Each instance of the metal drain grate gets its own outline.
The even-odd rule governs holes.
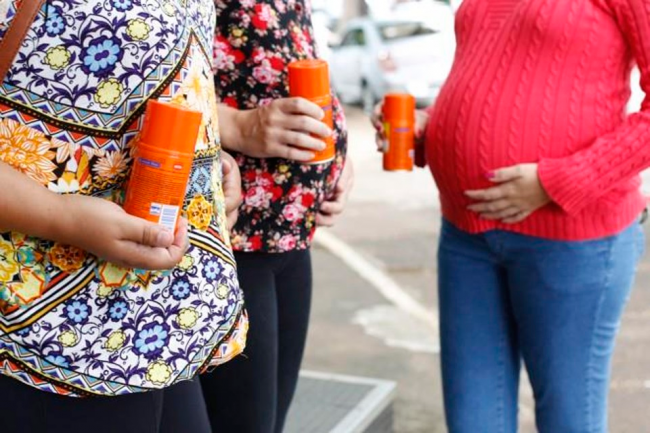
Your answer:
[[[372,379],[313,372],[302,372],[293,405],[288,418],[285,433],[393,433],[393,402],[396,386],[394,382]]]

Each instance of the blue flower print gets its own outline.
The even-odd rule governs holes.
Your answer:
[[[122,59],[123,53],[118,40],[114,38],[108,38],[103,36],[94,40],[86,47],[82,50],[81,57],[83,60],[83,67],[86,72],[94,74],[98,76],[105,76],[111,73],[118,62]]]
[[[124,12],[130,10],[133,4],[131,0],[112,0],[111,2],[114,8],[119,11]]]
[[[179,300],[183,300],[188,298],[191,292],[191,287],[188,281],[182,280],[177,280],[173,285],[171,289],[172,295],[174,299]]]
[[[31,331],[31,327],[26,327],[16,332],[17,335],[21,337],[25,337],[29,335]]]
[[[136,352],[150,359],[158,357],[161,354],[169,339],[169,329],[166,324],[150,323],[138,332],[135,342],[135,348]]]
[[[65,22],[62,16],[59,8],[53,7],[48,6],[47,10],[47,14],[45,26],[46,32],[49,36],[58,36],[64,32],[65,28]]]
[[[215,280],[222,275],[223,269],[220,263],[215,260],[211,260],[204,268],[204,274],[207,279],[212,281]]]
[[[129,306],[125,301],[121,300],[116,300],[118,301],[113,302],[109,309],[109,316],[112,321],[119,321],[124,318],[129,311]]]
[[[55,353],[48,355],[45,359],[52,364],[59,367],[67,368],[69,367],[69,363],[68,359],[59,353]]]
[[[83,323],[89,316],[89,308],[86,304],[79,301],[74,301],[73,303],[67,306],[65,311],[67,318],[77,324]]]

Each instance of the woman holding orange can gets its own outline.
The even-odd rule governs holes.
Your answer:
[[[244,358],[228,369],[205,376],[202,381],[205,398],[215,431],[267,433],[281,432],[295,389],[307,334],[312,286],[310,246],[317,225],[330,225],[342,210],[352,180],[351,165],[345,163],[347,135],[342,109],[330,92],[327,73],[322,63],[313,60],[316,56],[308,1],[281,2],[266,0],[246,3],[222,0],[217,2],[219,16],[215,52],[215,77],[221,103],[219,112],[222,125],[238,125],[233,128],[222,128],[222,145],[234,153],[240,167],[244,197],[232,235],[239,275],[252,324]]]
[[[376,142],[378,151],[383,153],[383,169],[388,172],[403,171],[412,171],[415,166],[422,168],[426,166],[424,159],[424,132],[430,115],[424,110],[417,110],[415,98],[411,94],[401,93],[390,93],[384,96],[383,102],[377,105],[372,116],[372,121],[377,131]]]
[[[641,223],[647,201],[640,192],[640,173],[650,166],[650,57],[650,0],[498,1],[465,0],[456,15],[457,50],[450,74],[431,110],[425,136],[427,160],[438,186],[442,215],[438,262],[442,378],[449,433],[516,432],[520,370],[525,365],[534,392],[537,430],[541,433],[572,432],[607,433],[608,392],[615,340],[645,244]],[[631,69],[637,63],[646,97],[640,112],[628,115]]]

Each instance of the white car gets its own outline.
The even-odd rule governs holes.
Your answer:
[[[438,20],[419,21],[411,18],[380,19],[364,18],[351,21],[346,27],[340,44],[332,47],[330,62],[333,86],[344,103],[360,103],[367,112],[387,93],[393,91],[412,93],[420,106],[426,106],[434,101],[452,66],[455,49],[455,40],[453,30],[453,14],[450,10],[450,18],[442,22]]]
[[[462,2],[462,0],[450,0],[450,4],[455,14],[460,7]]]

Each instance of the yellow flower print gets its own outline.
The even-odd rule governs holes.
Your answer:
[[[56,179],[54,172],[56,167],[52,160],[55,158],[55,152],[51,151],[51,142],[40,132],[8,119],[2,119],[0,122],[0,161],[4,162],[27,175],[36,181],[44,185]]]
[[[65,68],[69,63],[71,57],[71,53],[67,50],[65,46],[60,45],[58,46],[54,46],[50,48],[46,51],[45,63],[53,69],[58,70]]]
[[[176,319],[177,324],[183,329],[188,330],[193,328],[196,324],[200,316],[198,312],[197,312],[195,308],[185,308],[180,311]]]
[[[74,331],[68,330],[63,332],[58,336],[58,339],[59,343],[65,347],[72,347],[78,344],[79,340],[79,337]]]
[[[45,276],[41,269],[23,268],[20,272],[20,276],[21,282],[10,284],[10,289],[24,304],[28,304],[33,301],[41,297],[44,291],[46,285],[45,282]]]
[[[163,4],[162,8],[163,12],[167,15],[169,16],[173,16],[175,13],[175,9],[172,3],[173,2],[167,1]]]
[[[226,299],[229,293],[229,289],[228,286],[221,284],[216,290],[217,297],[220,299]]]
[[[193,257],[189,255],[185,255],[181,261],[177,266],[180,270],[187,271],[193,267],[195,262]]]
[[[100,158],[94,165],[93,170],[97,175],[105,179],[111,179],[127,172],[129,158],[124,151],[115,151],[113,152],[108,152]]]
[[[172,373],[171,367],[163,361],[159,360],[151,363],[147,369],[146,378],[147,380],[156,385],[166,385],[170,381]]]
[[[94,96],[94,99],[101,107],[106,108],[111,107],[119,101],[123,91],[123,86],[116,78],[108,78],[100,83]]]
[[[78,271],[83,265],[87,257],[87,253],[81,249],[72,246],[57,244],[56,244],[48,251],[48,258],[51,263],[62,271],[64,272],[71,273]]]
[[[192,226],[200,230],[207,230],[211,221],[213,214],[213,205],[201,195],[193,197],[187,209],[188,220]]]
[[[105,262],[100,266],[98,270],[101,281],[106,286],[115,288],[125,286],[133,277],[130,269],[123,268],[111,263]]]
[[[208,10],[206,7],[204,2],[200,2],[199,5],[199,14],[204,17],[208,15]]]
[[[20,269],[18,264],[15,259],[15,255],[13,245],[9,242],[3,239],[0,239],[0,284],[11,282],[18,273]]]
[[[98,297],[102,298],[106,298],[108,297],[114,292],[115,288],[107,286],[104,284],[100,283],[98,287],[96,292]]]
[[[104,348],[111,352],[115,352],[123,347],[126,341],[126,334],[121,330],[116,330],[111,333],[108,338],[104,344]]]
[[[133,40],[137,41],[141,41],[147,39],[151,31],[150,25],[146,23],[142,18],[136,18],[138,19],[133,19],[128,22],[127,33]]]
[[[234,28],[231,32],[232,37],[230,38],[230,42],[234,48],[240,48],[246,44],[248,40],[248,38],[242,29],[238,28]]]

